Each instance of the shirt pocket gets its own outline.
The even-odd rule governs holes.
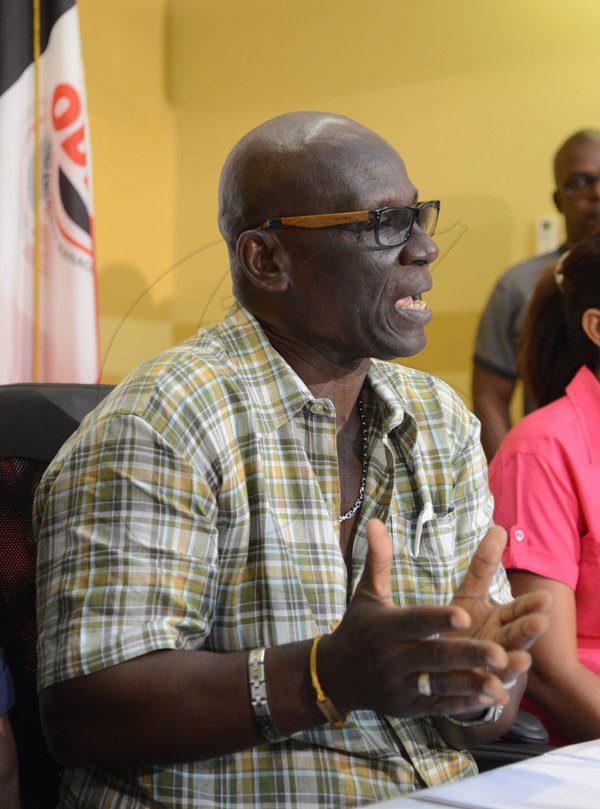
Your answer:
[[[576,607],[578,634],[596,638],[600,638],[600,600],[598,596],[598,590],[600,582],[600,542],[594,537],[588,535],[582,538],[579,563],[579,573],[575,596],[576,600]]]
[[[422,524],[420,538],[418,542],[418,529],[419,513],[410,516],[392,515],[390,525],[394,553],[392,577],[399,604],[406,606],[429,604],[441,605],[446,604],[451,600],[457,585],[456,576],[457,559],[456,550],[456,514],[453,508],[448,511],[434,513],[432,519]]]

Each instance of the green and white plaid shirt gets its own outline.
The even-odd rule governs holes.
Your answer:
[[[363,393],[369,433],[368,478],[353,550],[352,579],[350,583],[339,544],[340,497],[333,403],[315,397],[272,347],[255,320],[236,304],[220,325],[211,326],[135,371],[89,416],[53,462],[38,491],[35,519],[39,541],[39,687],[87,674],[159,649],[205,649],[223,653],[302,640],[327,631],[342,617],[365,564],[365,522],[376,516],[385,522],[394,542],[393,588],[397,605],[447,605],[491,519],[492,507],[476,422],[449,387],[434,377],[390,363],[372,361]],[[119,768],[89,767],[66,771],[61,806],[112,809],[158,807],[346,807],[363,805],[475,772],[470,756],[447,747],[430,720],[400,720],[364,711],[351,713],[343,730],[325,726],[296,734],[288,740],[205,761],[168,766]],[[433,503],[434,516],[416,543],[416,520],[426,502]],[[493,595],[502,602],[511,597],[503,572],[497,578]]]

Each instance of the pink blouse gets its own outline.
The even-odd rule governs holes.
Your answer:
[[[527,416],[510,431],[490,465],[490,486],[495,499],[494,520],[508,531],[509,539],[503,558],[504,567],[526,570],[563,583],[573,589],[576,601],[578,650],[581,663],[596,673],[600,672],[600,383],[588,367],[581,367],[567,388],[565,396]]]

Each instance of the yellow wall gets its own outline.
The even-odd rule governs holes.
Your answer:
[[[143,350],[187,334],[200,322],[220,318],[230,296],[225,252],[216,227],[216,186],[221,163],[238,137],[261,120],[291,109],[328,109],[352,116],[381,133],[401,151],[423,198],[438,197],[444,202],[439,241],[443,256],[434,268],[434,289],[427,298],[435,314],[428,333],[429,347],[411,363],[442,375],[469,400],[470,358],[476,318],[495,279],[509,263],[525,258],[533,251],[535,217],[552,213],[550,159],[557,144],[575,128],[600,125],[598,102],[600,4],[593,0],[451,0],[432,0],[424,5],[407,0],[305,0],[301,3],[262,0],[80,0],[94,156],[100,278],[104,278],[101,312],[112,317],[125,314],[126,296],[110,266],[133,266],[148,285],[163,272],[169,273],[147,313],[148,334]],[[116,376],[127,363],[126,351],[114,368]],[[169,311],[171,332],[164,333]],[[135,227],[123,227],[135,215]],[[111,48],[107,66],[107,39]]]
[[[146,357],[163,349],[172,342],[171,302],[172,296],[172,279],[158,280],[170,267],[173,253],[174,193],[174,132],[173,113],[166,97],[165,45],[167,1],[157,0],[79,0],[79,9],[91,138],[99,288],[102,377],[104,382],[115,382]]]

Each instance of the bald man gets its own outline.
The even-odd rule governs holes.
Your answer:
[[[386,361],[421,351],[431,313],[421,296],[431,288],[429,265],[438,255],[432,236],[440,203],[420,201],[399,154],[379,136],[345,117],[319,113],[295,113],[276,118],[251,131],[234,147],[221,176],[219,222],[229,252],[236,302],[223,321],[139,368],[87,419],[53,464],[38,491],[40,678],[42,717],[53,752],[66,768],[62,794],[64,807],[267,807],[358,806],[475,772],[465,746],[494,737],[511,723],[531,658],[526,650],[545,628],[547,597],[538,592],[512,603],[499,561],[504,542],[501,529],[489,529],[492,511],[475,420],[441,381]]]
[[[492,458],[511,425],[509,408],[518,377],[517,357],[519,336],[526,310],[542,270],[559,259],[560,254],[600,227],[600,130],[581,130],[570,136],[559,148],[554,159],[554,174],[556,186],[553,197],[557,209],[564,217],[567,240],[560,248],[518,264],[506,271],[498,281],[487,303],[479,324],[475,347],[472,391],[474,412],[481,421],[481,439],[488,461]],[[525,394],[525,414],[536,406]]]

